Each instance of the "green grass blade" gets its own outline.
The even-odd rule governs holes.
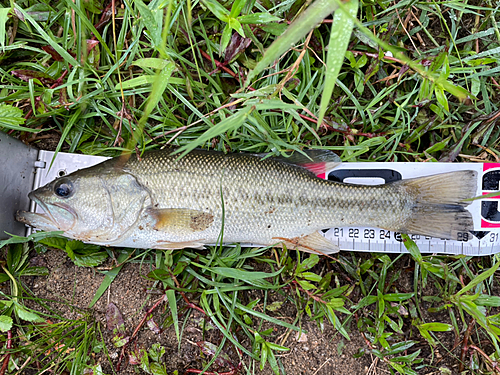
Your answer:
[[[246,3],[246,0],[235,0],[233,3],[232,8],[231,6],[230,17],[232,17],[233,18],[238,16],[242,10]]]
[[[8,20],[8,15],[10,11],[10,8],[0,8],[0,45],[2,49],[3,53],[5,53],[5,47],[6,27],[6,23]]]
[[[396,47],[381,39],[374,35],[371,30],[364,26],[359,20],[354,17],[352,17],[353,22],[364,35],[377,44],[385,50],[391,52],[392,56],[403,62],[425,79],[435,83],[439,80],[439,74],[427,71],[424,67],[407,56]],[[454,85],[450,82],[445,83],[447,84],[440,83],[447,86],[445,89],[462,101],[466,99],[468,95],[466,90],[459,86]],[[346,3],[339,6],[346,11]],[[492,54],[490,53],[497,49],[492,49],[486,54]],[[454,92],[451,92],[447,89],[450,89]],[[473,57],[476,57],[480,54],[478,54]]]
[[[141,76],[130,79],[122,82],[121,89],[126,90],[145,85],[152,84],[158,81],[158,75],[147,75],[145,76]],[[173,77],[168,78],[168,84],[175,85],[186,85],[186,79]],[[198,82],[194,82],[194,86],[203,88],[207,86]],[[121,85],[117,82],[115,89],[119,90]]]
[[[71,7],[79,17],[81,21],[96,38],[100,43],[100,44],[107,52],[110,56],[113,56],[113,54],[106,43],[103,39],[100,33],[96,30],[94,26],[85,15],[81,8],[76,5],[73,1],[67,0],[66,1],[67,6]]]
[[[55,41],[53,37],[46,32],[28,13],[17,4],[13,4],[17,12],[21,13],[25,20],[29,21],[45,41],[58,52],[61,57],[69,64],[73,65],[75,67],[79,67],[80,65],[74,57],[73,57]]]
[[[247,281],[256,280],[260,280],[265,278],[274,277],[280,274],[284,269],[280,269],[277,271],[272,273],[252,271],[247,271],[242,269],[238,269],[226,267],[206,267],[206,269],[215,274],[225,277],[233,278],[239,280]]]
[[[180,346],[180,334],[178,317],[177,308],[177,303],[175,295],[175,290],[170,289],[165,292],[166,294],[169,305],[171,312],[175,331],[177,339]]]
[[[241,350],[242,352],[255,359],[256,359],[256,356],[238,342],[233,336],[218,319],[216,315],[212,310],[206,294],[202,293],[200,297],[200,304],[201,306],[207,314],[211,321],[231,343]]]
[[[161,99],[164,92],[169,82],[169,80],[175,68],[175,64],[173,62],[169,62],[165,67],[165,68],[158,72],[156,79],[152,86],[150,95],[149,96],[142,116],[138,123],[138,126],[133,137],[127,146],[129,150],[133,149],[139,137],[143,133],[143,129],[150,115],[153,110],[157,105]]]
[[[144,113],[139,123],[142,124],[147,120],[153,109],[159,102],[169,82],[171,76],[175,68],[175,64],[173,62],[169,62],[164,69],[163,69],[158,73],[156,82],[153,85],[151,93],[148,99]]]
[[[142,68],[163,69],[169,64],[169,61],[164,59],[156,58],[143,58],[133,62],[132,65],[138,66]]]
[[[228,46],[231,39],[232,31],[232,29],[229,23],[224,27],[224,29],[222,33],[219,51],[219,55],[221,55],[222,56],[227,47]]]
[[[456,295],[459,296],[476,287],[476,286],[484,281],[494,274],[500,265],[500,261],[497,261],[495,265],[485,271],[477,276],[468,284],[464,287],[458,292],[457,291]]]
[[[245,85],[248,86],[253,79],[282,55],[291,48],[320,22],[326,17],[338,8],[338,4],[336,0],[317,0],[292,23],[287,29],[284,34],[277,38],[266,51],[263,57],[252,71],[249,72]]]
[[[237,303],[236,306],[239,309],[260,319],[263,319],[275,324],[279,325],[292,330],[299,331],[302,329],[284,321],[281,321],[264,313],[250,309],[246,306],[240,303]]]
[[[410,253],[414,259],[417,263],[421,264],[423,260],[422,256],[418,247],[415,243],[408,235],[403,233],[401,236],[403,240],[403,242],[406,248]]]
[[[106,272],[105,276],[100,286],[96,292],[93,298],[88,307],[88,308],[92,308],[95,304],[109,287],[113,281],[119,273],[123,266],[125,261],[131,254],[124,252],[119,255],[117,260],[118,266]]]
[[[66,123],[60,139],[54,153],[54,155],[49,166],[49,171],[52,166],[58,153],[61,149],[67,137],[74,125],[80,117],[81,115],[81,107],[79,107],[69,119]]]
[[[280,20],[280,18],[269,14],[267,13],[255,13],[253,14],[245,15],[238,17],[238,21],[242,24],[260,24],[272,22],[276,22]]]
[[[176,153],[180,153],[181,158],[194,149],[201,146],[206,142],[211,139],[225,133],[233,130],[241,126],[247,118],[253,109],[251,106],[249,106],[242,109],[236,113],[229,117],[228,117],[204,133],[195,140],[183,146],[176,151]]]
[[[160,11],[159,9],[152,10],[141,0],[136,0],[135,4],[139,10],[143,21],[150,34],[152,40],[154,44],[153,47],[160,52],[162,57],[166,57],[165,45],[163,41],[162,35],[161,22],[159,25],[155,17],[155,13]],[[166,24],[165,27],[169,27]],[[161,11],[163,14],[163,9]]]
[[[321,124],[329,103],[338,76],[342,66],[354,25],[353,19],[357,14],[359,5],[357,0],[352,0],[345,4],[344,9],[339,9],[335,11],[334,19],[331,28],[330,40],[328,46],[327,61],[325,75],[325,81],[323,90],[318,118],[318,128]]]
[[[203,4],[220,20],[224,22],[228,22],[229,18],[229,11],[221,5],[219,3],[217,0],[202,0]]]

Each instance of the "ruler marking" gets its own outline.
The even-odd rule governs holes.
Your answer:
[[[490,241],[494,238],[489,236],[480,240],[475,237],[466,241],[447,240],[438,238],[420,238],[414,241],[424,255],[438,253],[450,255],[483,256],[498,253],[500,253],[500,238],[496,240],[497,231],[496,229],[491,232],[495,234],[494,241]],[[387,238],[388,233],[377,231],[374,238],[354,237],[350,237],[344,226],[344,231],[336,227],[336,235],[334,236],[334,228],[329,232],[327,236],[332,242],[337,244],[340,249],[348,251],[372,252],[385,253],[408,253],[404,243],[393,238],[393,232],[390,233],[391,237]],[[371,230],[371,228],[366,227],[350,228],[363,234],[367,229]]]

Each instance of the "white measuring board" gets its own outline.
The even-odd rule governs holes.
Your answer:
[[[500,163],[344,163],[320,177],[345,183],[368,184],[381,184],[399,180],[461,170],[475,170],[478,174],[477,191],[476,196],[487,194],[500,189]],[[476,256],[500,253],[500,214],[499,207],[500,193],[497,197],[474,201],[466,208],[471,212],[474,223],[474,231],[462,233],[461,241],[455,241],[414,235],[410,236],[418,246],[422,253],[437,253],[455,255],[459,254]],[[328,229],[324,235],[339,246],[341,250],[369,252],[402,253],[407,252],[399,233],[376,228],[370,228],[349,226]],[[62,153],[58,153],[53,161],[54,153],[47,151],[40,151],[37,172],[34,189],[44,185],[56,178],[74,171],[92,166],[109,158],[104,157]],[[38,210],[33,201],[32,211]]]
[[[398,180],[425,176],[461,170],[475,170],[478,174],[478,188],[476,196],[488,194],[499,190],[500,176],[500,163],[344,163],[325,175],[331,180],[347,183],[365,184],[376,185]],[[422,253],[460,254],[474,256],[489,255],[500,252],[500,217],[499,206],[500,194],[492,198],[474,201],[466,208],[471,212],[474,223],[474,231],[462,233],[460,241],[435,238],[418,235],[410,235]],[[369,252],[404,253],[408,252],[403,244],[400,233],[374,228],[350,226],[344,227],[331,228],[324,233],[325,237],[338,245],[341,250]]]

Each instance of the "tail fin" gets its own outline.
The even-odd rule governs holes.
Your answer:
[[[465,170],[400,181],[396,182],[416,199],[412,211],[412,216],[404,223],[404,227],[397,230],[402,232],[456,240],[459,239],[462,233],[466,233],[474,228],[471,213],[464,208],[471,202],[463,202],[463,200],[474,196],[477,189],[477,172],[469,170]]]

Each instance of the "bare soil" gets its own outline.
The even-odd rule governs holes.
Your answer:
[[[306,333],[301,336],[294,331],[288,332],[282,327],[266,323],[262,329],[273,328],[273,333],[267,340],[291,348],[288,352],[277,353],[277,357],[286,374],[302,375],[309,374],[322,375],[367,374],[373,359],[366,355],[359,358],[353,357],[365,344],[361,336],[355,332],[351,332],[352,339],[348,342],[327,322],[323,333],[313,321],[303,316],[301,326]],[[62,251],[52,250],[31,259],[35,264],[46,266],[49,270],[48,277],[34,277],[24,279],[27,285],[38,298],[54,299],[67,302],[61,309],[66,318],[76,318],[79,314],[78,310],[86,309],[93,298],[104,277],[101,273],[91,268],[77,267]],[[150,266],[144,263],[128,263],[123,268],[108,290],[92,309],[96,320],[102,324],[107,348],[115,369],[122,349],[115,348],[111,342],[112,332],[106,330],[106,307],[112,301],[122,313],[128,334],[134,330],[145,315],[144,311],[151,307],[160,296],[155,289],[151,289],[153,282],[145,277],[150,270]],[[201,326],[202,314],[195,310],[191,310],[179,345],[172,325],[157,335],[144,324],[136,338],[128,347],[149,349],[155,342],[163,345],[166,350],[164,357],[168,375],[177,370],[179,374],[187,374],[186,369],[203,369],[208,360],[195,343],[204,340],[209,341],[216,345],[220,343],[221,336],[216,329],[210,330],[208,336],[203,337]],[[289,303],[284,303],[279,311],[274,312],[276,316],[291,323],[296,319],[297,310]],[[138,366],[126,364],[125,359],[121,365],[120,374],[130,374],[140,372]],[[154,313],[155,321],[160,324],[166,307],[162,304]],[[237,362],[238,358],[231,345],[226,345],[224,352]],[[103,356],[101,364],[105,373],[112,373],[108,359]],[[256,369],[255,374],[270,375],[274,372],[267,365],[262,371]],[[250,358],[243,354],[242,359],[247,367],[251,363]],[[251,345],[241,336],[243,345],[251,351]],[[252,291],[248,299],[254,299],[260,291]],[[215,366],[212,371],[229,371]],[[276,295],[276,300],[283,296]]]

